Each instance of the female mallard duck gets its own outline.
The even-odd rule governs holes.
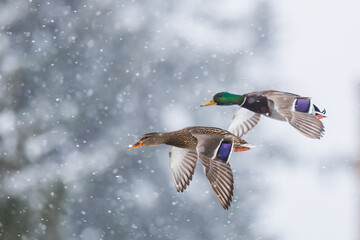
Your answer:
[[[139,141],[133,145],[129,145],[129,149],[144,146],[151,146],[165,144],[172,146],[169,153],[170,161],[170,171],[177,190],[183,192],[190,183],[192,179],[198,158],[199,158],[204,167],[205,173],[214,192],[224,209],[228,209],[232,200],[233,190],[233,176],[231,168],[228,162],[232,151],[238,152],[247,150],[253,146],[242,139],[225,130],[219,128],[195,126],[196,127],[188,127],[177,131],[169,132],[150,133],[143,135]]]
[[[324,110],[320,112],[319,108],[314,105],[310,97],[302,97],[298,95],[290,93],[270,90],[267,91],[253,92],[242,95],[233,94],[226,92],[222,92],[215,94],[213,98],[208,102],[201,105],[202,106],[217,105],[240,105],[240,106],[234,115],[228,131],[240,137],[245,134],[257,124],[262,114],[270,118],[271,118],[283,121],[287,121],[295,128],[307,137],[320,139],[324,133],[324,126],[320,119],[324,118],[326,111]]]

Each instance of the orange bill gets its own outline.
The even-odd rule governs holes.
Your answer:
[[[129,145],[128,149],[131,149],[143,146],[142,142],[139,140],[138,142],[132,145]]]
[[[315,116],[319,119],[323,119],[325,117],[323,115],[319,114],[318,114]]]

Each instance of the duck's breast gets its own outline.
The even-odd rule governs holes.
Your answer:
[[[259,94],[254,94],[252,95],[245,95],[246,98],[245,101],[241,107],[243,107],[253,112],[261,114],[268,116],[271,114],[270,108],[267,97]]]

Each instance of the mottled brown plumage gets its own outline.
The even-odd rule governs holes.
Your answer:
[[[172,146],[169,153],[170,159],[170,168],[173,180],[177,191],[184,191],[191,182],[198,158],[204,166],[204,171],[215,194],[224,209],[228,209],[232,200],[233,190],[233,176],[231,168],[228,162],[230,155],[233,150],[238,151],[243,151],[247,150],[253,146],[242,139],[227,131],[219,128],[209,127],[195,126],[193,127],[187,127],[177,131],[170,132],[150,133],[143,135],[141,139],[135,144],[128,148],[134,148],[142,146],[151,146],[165,144]]]

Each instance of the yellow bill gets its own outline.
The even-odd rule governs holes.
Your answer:
[[[201,105],[201,107],[213,105],[216,105],[215,101],[213,100],[215,99],[211,99],[210,101],[205,103]]]

